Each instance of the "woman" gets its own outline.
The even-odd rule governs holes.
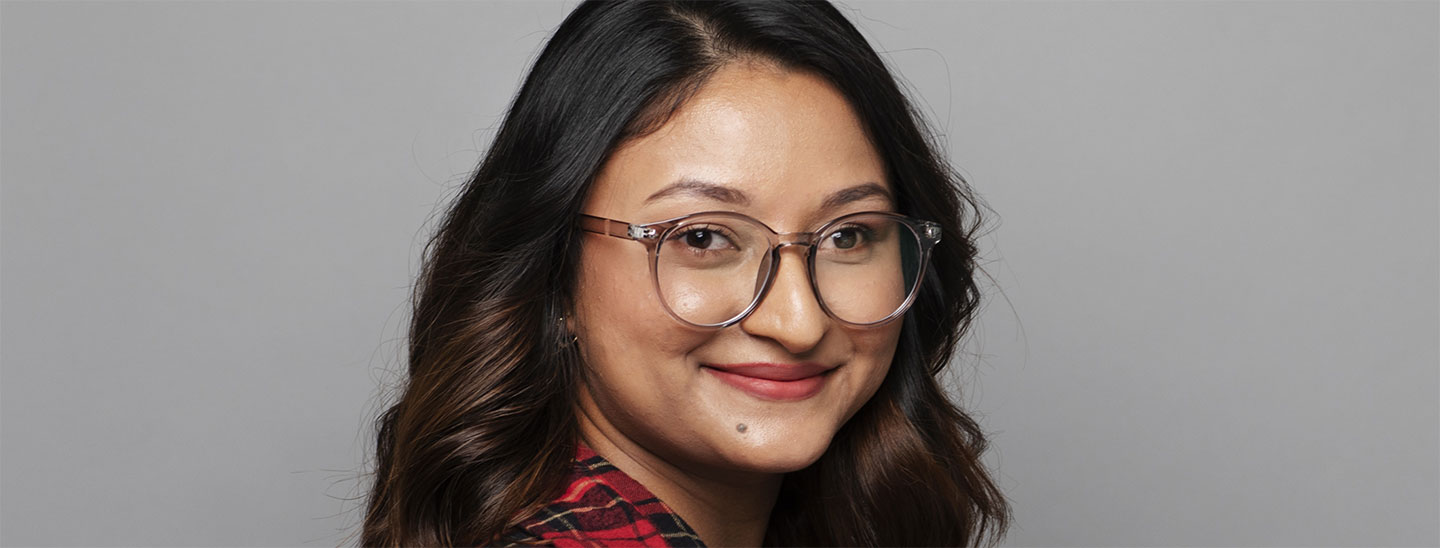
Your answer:
[[[417,288],[410,343],[410,378],[398,401],[380,418],[376,475],[363,533],[366,545],[532,544],[579,545],[979,545],[998,538],[1007,524],[1008,507],[979,461],[986,442],[975,422],[949,401],[937,379],[976,310],[974,201],[937,153],[883,63],[851,24],[830,4],[765,2],[585,2],[564,21],[534,64],[486,156],[435,234]]]

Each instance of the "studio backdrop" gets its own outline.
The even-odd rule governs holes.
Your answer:
[[[1011,546],[1232,545],[1440,545],[1440,52],[1440,2],[1081,2],[845,2],[843,8],[901,75],[957,167],[993,209],[982,245],[988,305],[953,369],[952,385],[993,438],[987,458],[1017,512]],[[373,420],[404,369],[408,289],[437,215],[476,164],[531,61],[573,2],[0,2],[0,328],[0,545],[332,546],[349,543],[361,516]]]

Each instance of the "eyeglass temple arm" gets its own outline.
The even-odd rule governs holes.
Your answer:
[[[623,239],[636,240],[652,240],[658,235],[658,231],[654,228],[631,224],[616,220],[581,214],[577,223],[580,228],[585,231]]]

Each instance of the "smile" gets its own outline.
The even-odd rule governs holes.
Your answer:
[[[807,399],[817,394],[822,390],[832,368],[812,363],[792,364],[744,363],[742,364],[706,364],[701,367],[727,384],[760,399],[779,401],[797,401]]]

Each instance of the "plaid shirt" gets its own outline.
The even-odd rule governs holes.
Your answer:
[[[675,513],[646,488],[580,442],[567,489],[559,498],[514,525],[496,541],[501,545],[547,545],[559,548],[604,547],[705,547],[696,532]]]

